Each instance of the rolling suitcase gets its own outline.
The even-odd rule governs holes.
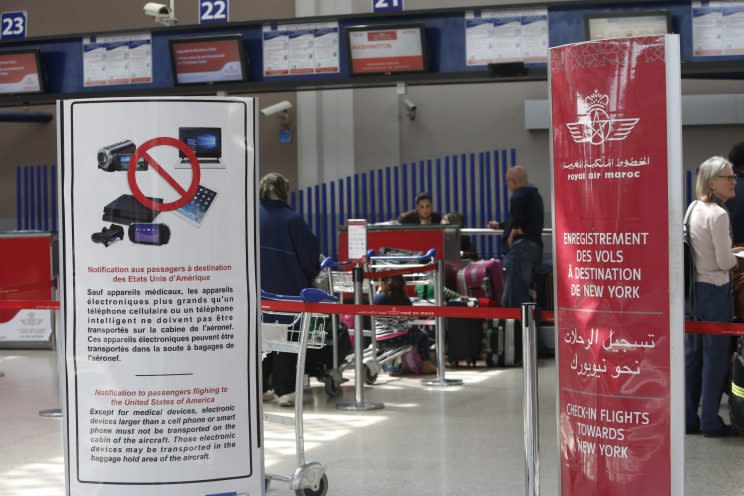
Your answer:
[[[495,327],[489,327],[484,334],[484,351],[487,365],[492,366],[500,366],[509,367],[520,366],[522,362],[522,330],[520,321],[511,319],[500,320]]]
[[[457,292],[459,293],[478,298],[483,297],[488,298],[500,305],[503,292],[503,265],[501,260],[495,259],[475,261],[459,269],[457,273]]]
[[[450,366],[457,367],[460,361],[465,361],[467,365],[474,366],[476,361],[480,358],[482,343],[482,319],[451,318],[447,318],[445,323],[446,335],[445,335],[447,359]],[[447,306],[467,306],[468,302],[461,300],[450,300]]]

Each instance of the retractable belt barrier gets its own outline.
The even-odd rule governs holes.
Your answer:
[[[45,280],[36,282],[24,284],[23,285],[10,288],[0,288],[0,295],[4,295],[28,291],[43,289],[52,289],[55,285],[55,280]]]
[[[329,314],[346,314],[372,316],[383,316],[431,318],[435,317],[458,318],[475,318],[510,319],[519,320],[521,316],[521,309],[517,308],[487,307],[448,307],[426,306],[419,307],[401,306],[384,306],[291,302],[261,300],[261,309],[265,311],[306,312]],[[700,321],[685,321],[685,332],[689,333],[737,336],[744,336],[744,324]],[[0,300],[0,310],[19,310],[26,309],[49,310],[56,310],[60,308],[60,301],[48,300]],[[554,312],[542,310],[537,312],[538,316],[537,321],[543,323],[553,322]]]

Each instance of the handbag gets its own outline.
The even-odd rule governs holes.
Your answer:
[[[690,235],[690,219],[692,212],[697,204],[697,200],[688,207],[684,220],[683,230],[684,256],[684,284],[685,306],[685,318],[688,320],[696,320],[695,311],[695,277],[696,273],[694,251],[691,244]]]

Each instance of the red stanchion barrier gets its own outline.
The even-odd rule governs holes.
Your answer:
[[[370,316],[426,318],[442,317],[459,318],[472,318],[513,319],[517,320],[521,318],[521,309],[515,308],[487,307],[388,306],[379,306],[344,304],[311,303],[261,300],[261,307],[262,311],[290,312],[294,313],[307,312],[326,314],[356,314]],[[692,321],[685,321],[685,332],[692,333],[737,336],[744,336],[744,324]],[[0,300],[0,310],[21,310],[26,309],[49,310],[58,310],[61,302],[52,300]],[[548,311],[540,311],[538,320],[543,323],[552,323],[554,319],[554,312]]]
[[[517,319],[521,318],[521,310],[514,308],[476,307],[449,307],[427,306],[382,306],[344,304],[310,303],[262,300],[261,308],[264,311],[289,312],[294,313],[307,312],[325,314],[346,314],[391,317],[409,317],[424,318],[443,317]]]
[[[41,310],[58,310],[60,307],[60,302],[52,300],[0,300],[0,310],[28,310],[32,309]]]
[[[37,290],[41,289],[54,288],[55,280],[45,280],[37,282],[25,284],[18,286],[10,288],[0,288],[0,295],[5,295],[10,294]]]

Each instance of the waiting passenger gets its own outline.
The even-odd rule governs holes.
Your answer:
[[[738,263],[732,245],[728,212],[722,205],[735,196],[736,177],[730,162],[724,158],[716,156],[705,161],[700,167],[697,178],[696,191],[697,200],[688,207],[690,239],[695,261],[695,314],[698,320],[716,322],[730,322],[732,313],[731,302],[731,288],[729,271]],[[705,437],[717,437],[730,435],[735,432],[718,414],[722,395],[731,368],[730,353],[730,340],[728,336],[702,334],[685,334],[685,393],[686,433],[691,434],[702,432]]]
[[[415,209],[405,212],[399,216],[398,223],[403,224],[439,224],[442,218],[441,214],[433,211],[432,197],[427,193],[420,193],[416,196],[415,203]]]
[[[461,233],[460,257],[464,259],[477,260],[479,257],[477,252],[473,246],[469,236]],[[443,217],[441,223],[444,224],[452,224],[456,225],[461,229],[465,227],[465,221],[462,215],[457,212],[448,212]]]
[[[320,249],[318,240],[300,214],[296,213],[287,203],[289,188],[289,181],[278,173],[269,173],[262,178],[259,185],[260,216],[261,270],[261,289],[281,295],[299,295],[301,290],[311,287],[314,279],[320,271]],[[297,355],[292,353],[275,352],[268,355],[263,361],[263,389],[265,401],[270,401],[275,395],[279,396],[279,406],[293,406],[295,395],[295,380]]]
[[[729,153],[728,158],[732,165],[733,171],[737,178],[737,182],[735,190],[736,196],[725,202],[725,205],[729,212],[731,221],[733,241],[734,245],[744,244],[744,142],[740,142],[733,146]]]
[[[391,349],[406,345],[412,345],[412,350],[402,357],[403,365],[400,371],[412,373],[436,373],[436,366],[429,359],[429,349],[431,344],[428,335],[418,327],[410,325],[410,318],[402,317],[376,317],[375,322],[375,331],[379,346],[381,350]],[[405,290],[405,282],[402,276],[393,276],[381,280],[380,287],[373,300],[375,305],[388,305],[411,306],[412,303]]]

